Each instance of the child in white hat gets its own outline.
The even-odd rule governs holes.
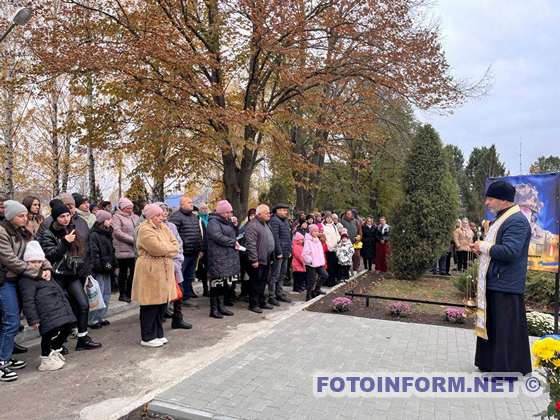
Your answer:
[[[64,366],[65,358],[61,353],[63,349],[63,344],[70,333],[72,328],[76,321],[73,311],[62,289],[55,280],[33,279],[23,276],[18,283],[22,297],[24,313],[30,326],[39,330],[42,338],[41,343],[41,363],[39,367],[39,371],[52,371],[60,369]],[[32,241],[27,244],[23,259],[31,266],[38,269],[44,268],[45,255],[38,241]]]

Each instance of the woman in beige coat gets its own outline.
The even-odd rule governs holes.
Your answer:
[[[466,218],[462,220],[461,226],[454,231],[453,237],[455,246],[457,251],[458,263],[458,271],[466,271],[468,266],[468,254],[470,251],[470,246],[473,242],[474,234],[469,225],[469,221]]]
[[[179,244],[175,237],[163,222],[163,209],[155,204],[147,204],[142,212],[146,220],[138,228],[137,242],[138,258],[136,262],[132,292],[132,298],[140,304],[141,345],[148,347],[160,347],[167,343],[163,329],[163,319],[168,303],[177,299],[177,293],[173,259],[179,251]]]

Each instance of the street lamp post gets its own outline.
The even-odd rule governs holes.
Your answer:
[[[8,28],[5,33],[0,36],[0,44],[4,40],[11,31],[17,26],[23,26],[28,23],[32,16],[32,9],[25,7],[27,8],[20,8],[13,17],[12,22]]]

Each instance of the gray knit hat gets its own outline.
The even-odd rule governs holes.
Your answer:
[[[13,200],[8,200],[4,202],[5,212],[5,218],[9,221],[13,219],[18,215],[22,213],[23,213],[27,214],[28,212],[27,208],[24,205],[17,201]]]

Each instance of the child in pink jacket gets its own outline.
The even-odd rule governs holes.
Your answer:
[[[306,300],[309,300],[321,294],[321,283],[329,277],[324,268],[326,261],[322,243],[318,237],[319,233],[319,229],[317,225],[313,224],[309,226],[309,233],[305,235],[305,240],[303,250],[303,258],[306,268],[306,285],[307,293]]]
[[[303,292],[306,288],[306,271],[305,264],[303,259],[304,237],[300,232],[296,232],[293,239],[292,244],[292,263],[293,285],[293,290],[298,293]]]

